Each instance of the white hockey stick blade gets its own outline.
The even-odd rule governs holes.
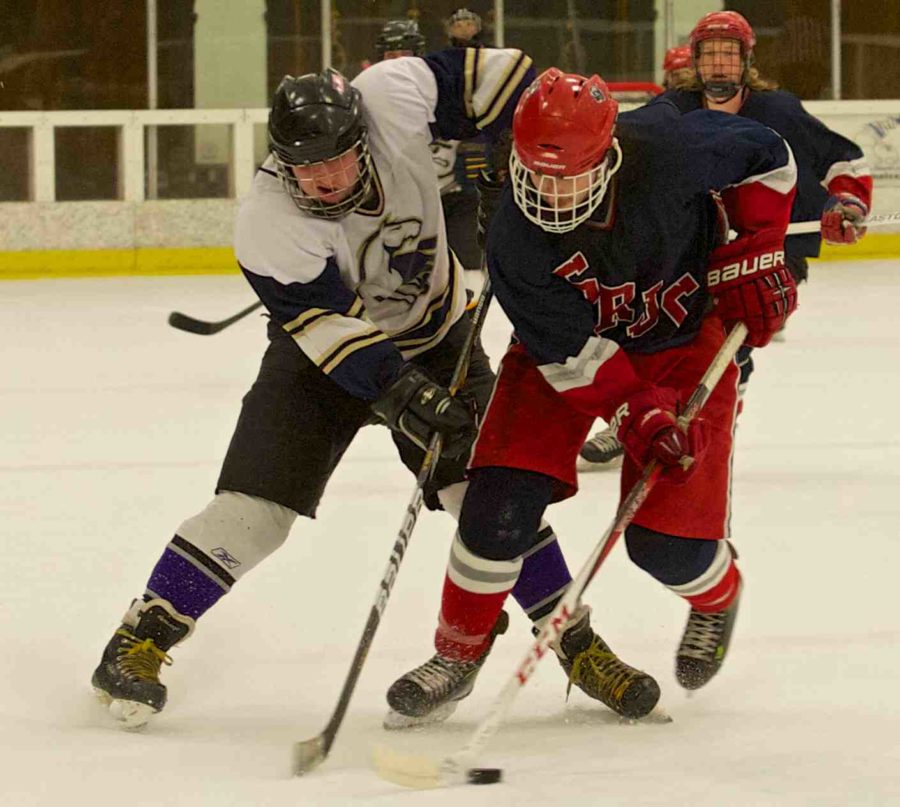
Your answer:
[[[875,214],[868,217],[864,223],[867,228],[890,226],[891,225],[900,225],[900,211]],[[803,222],[790,223],[785,234],[790,235],[814,233],[820,232],[821,224],[820,220]]]
[[[292,751],[292,771],[295,776],[302,776],[315,768],[324,761],[327,756],[324,745],[324,739],[322,735],[316,735],[315,737],[302,741],[295,742]]]
[[[424,755],[402,754],[383,744],[377,744],[373,749],[373,765],[379,777],[407,788],[420,790],[448,787],[467,783],[468,765],[459,759],[449,758],[439,761]]]

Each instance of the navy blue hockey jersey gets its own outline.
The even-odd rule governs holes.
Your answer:
[[[850,140],[829,129],[819,120],[806,111],[797,97],[785,90],[751,91],[736,115],[757,121],[775,130],[788,142],[794,154],[798,170],[797,191],[791,215],[791,221],[813,221],[819,219],[828,196],[839,191],[851,192],[871,208],[871,178],[869,168],[860,148]],[[672,102],[684,113],[704,108],[702,91],[669,90],[649,103]],[[820,236],[814,233],[787,237],[785,244],[786,252],[795,256],[816,257],[820,250]]]
[[[487,249],[488,264],[495,295],[514,326],[516,338],[523,344],[549,382],[561,393],[590,386],[602,365],[619,351],[652,352],[691,341],[711,304],[704,281],[709,256],[721,240],[712,191],[728,190],[732,205],[740,206],[742,195],[754,201],[738,213],[751,228],[777,226],[783,234],[797,173],[790,150],[777,133],[750,120],[702,110],[682,116],[672,103],[660,103],[620,115],[615,129],[624,158],[603,202],[591,219],[567,234],[551,234],[525,219],[508,187],[489,233]],[[761,186],[775,201],[772,210],[759,203]]]

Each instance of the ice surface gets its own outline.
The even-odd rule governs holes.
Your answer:
[[[103,646],[180,521],[205,506],[245,390],[253,378],[266,337],[256,315],[211,338],[175,332],[164,321],[172,308],[218,320],[253,301],[241,277],[8,282],[0,285],[3,374],[0,384],[0,505],[4,538],[0,586],[0,760],[0,805],[338,805],[351,804],[502,805],[883,805],[900,803],[900,626],[897,582],[900,553],[900,440],[896,407],[900,394],[900,263],[815,265],[785,342],[760,351],[737,438],[733,527],[747,583],[731,655],[721,675],[689,699],[673,680],[673,657],[685,616],[685,605],[632,566],[619,546],[587,593],[598,628],[624,658],[658,676],[673,724],[624,726],[577,691],[566,704],[564,675],[552,659],[541,666],[481,763],[506,770],[500,785],[424,793],[404,791],[377,778],[370,767],[371,748],[381,741],[402,752],[446,754],[458,749],[527,648],[529,633],[519,612],[483,672],[476,691],[443,727],[401,735],[381,730],[385,689],[395,676],[428,657],[452,522],[443,514],[423,514],[342,731],[327,764],[303,780],[287,776],[291,743],[319,732],[332,709],[414,485],[383,429],[364,429],[333,478],[316,521],[297,524],[288,543],[208,613],[165,671],[170,705],[143,733],[118,732],[93,700],[88,681]],[[549,512],[575,569],[613,516],[617,474],[584,475],[580,495]],[[485,332],[493,357],[501,353],[509,328],[495,309]]]

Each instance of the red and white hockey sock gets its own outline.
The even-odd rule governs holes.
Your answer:
[[[486,651],[490,642],[490,633],[496,622],[508,594],[515,584],[522,566],[522,559],[504,560],[490,560],[476,555],[464,546],[457,532],[452,543],[443,590],[439,623],[435,636],[435,648],[440,655],[456,661],[475,661]]]
[[[726,609],[731,605],[738,593],[742,577],[734,562],[735,554],[728,541],[723,540],[718,542],[717,549],[712,561],[705,571],[695,579],[683,584],[667,586],[673,591],[688,601],[693,609],[700,612],[718,612]]]

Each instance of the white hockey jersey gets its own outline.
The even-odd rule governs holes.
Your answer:
[[[465,310],[466,298],[460,269],[448,248],[438,185],[429,145],[435,136],[459,138],[485,131],[488,136],[510,125],[515,102],[533,76],[530,57],[513,49],[451,49],[424,58],[412,57],[383,61],[362,72],[352,83],[361,91],[376,191],[368,205],[337,221],[320,219],[300,211],[282,188],[271,157],[259,170],[250,192],[240,206],[236,223],[235,252],[242,270],[274,318],[292,336],[301,350],[324,372],[354,396],[374,400],[406,360],[436,345]]]

